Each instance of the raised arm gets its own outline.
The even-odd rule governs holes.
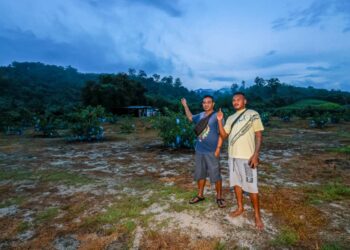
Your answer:
[[[217,111],[217,116],[219,131],[221,139],[223,140],[227,138],[229,134],[228,135],[224,129],[222,122],[222,121],[224,117],[223,113],[220,108],[218,112]]]
[[[181,102],[184,108],[186,116],[191,123],[192,121],[192,114],[187,104],[187,102],[185,98],[183,98],[182,97]]]

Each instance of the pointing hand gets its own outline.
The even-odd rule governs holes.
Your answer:
[[[219,121],[223,120],[224,116],[223,112],[221,111],[221,107],[217,113],[217,120]]]

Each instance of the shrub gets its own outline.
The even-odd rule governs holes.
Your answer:
[[[327,116],[323,115],[316,115],[312,117],[309,123],[309,126],[312,128],[324,128],[328,122],[328,120],[329,120]]]
[[[120,123],[120,132],[126,134],[127,134],[131,133],[135,131],[135,123],[134,125],[133,121],[131,117],[126,116],[126,117],[123,118]]]
[[[96,140],[98,141],[104,139],[104,130],[101,125],[101,118],[106,116],[104,108],[101,106],[94,107],[88,106],[77,111],[71,114],[70,115],[70,134],[67,140],[70,141],[92,141]]]
[[[183,147],[186,148],[190,148],[194,146],[195,139],[195,135],[193,131],[193,126],[189,123],[187,119],[183,114],[179,113],[172,112],[168,110],[165,110],[165,115],[158,117],[154,121],[154,126],[158,131],[159,135],[162,139],[165,145],[173,148],[179,148]]]
[[[270,124],[270,113],[268,112],[262,112],[261,114],[261,118],[262,122],[264,125],[265,126],[269,126]]]
[[[18,109],[9,110],[1,112],[0,113],[1,117],[0,122],[1,129],[5,132],[6,135],[22,135],[23,133],[24,127],[31,125],[32,115],[32,113],[28,110],[24,108],[16,108]]]
[[[57,130],[59,125],[60,125],[61,121],[51,113],[49,112],[45,112],[45,114],[38,116],[34,117],[35,123],[35,124],[34,128],[36,132],[41,132],[44,137],[55,137],[59,136],[59,134]]]

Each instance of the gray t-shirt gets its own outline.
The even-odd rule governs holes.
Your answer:
[[[214,112],[210,118],[207,126],[203,131],[197,138],[195,146],[195,151],[201,153],[208,153],[215,152],[217,145],[219,137],[219,133],[218,122],[216,116],[216,112]],[[202,119],[205,117],[205,111],[200,113],[192,116],[192,121],[196,124]]]

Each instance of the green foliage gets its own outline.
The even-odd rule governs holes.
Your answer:
[[[131,105],[144,105],[146,102],[146,98],[144,94],[146,90],[140,83],[135,81],[131,79],[125,73],[120,73],[116,75],[108,74],[110,75],[101,75],[98,82],[92,81],[88,81],[82,90],[82,98],[85,105],[90,105],[95,106],[100,105],[105,108],[108,112],[117,113],[118,109],[124,107]]]
[[[345,241],[343,242],[339,241],[335,241],[333,242],[329,242],[322,245],[320,249],[323,250],[343,250],[348,249],[348,245]]]
[[[268,112],[262,112],[260,116],[261,116],[262,124],[263,122],[264,126],[269,126],[270,124],[270,113]]]
[[[277,236],[272,242],[272,245],[277,246],[286,246],[286,247],[295,245],[299,240],[298,234],[293,230],[289,228],[283,228],[279,234]]]
[[[45,112],[45,114],[37,116],[35,119],[35,131],[40,132],[41,132],[44,137],[58,137],[59,135],[58,131],[57,130],[60,123],[60,121],[54,114],[47,112]]]
[[[48,182],[52,182],[63,183],[68,185],[79,186],[94,183],[94,180],[85,176],[80,175],[66,171],[46,171],[48,172],[43,172],[39,173],[40,179],[41,181]]]
[[[183,147],[186,148],[190,148],[194,146],[195,139],[195,135],[193,131],[193,126],[189,123],[187,119],[184,115],[180,113],[176,113],[168,110],[167,109],[165,115],[159,117],[155,120],[154,125],[163,141],[165,145],[171,147],[175,148],[179,148]]]
[[[56,207],[50,207],[45,210],[40,212],[36,215],[35,222],[36,223],[43,223],[51,221],[54,218],[58,215],[59,211],[60,210]]]
[[[104,131],[101,125],[101,118],[104,118],[106,115],[104,108],[100,106],[94,107],[88,106],[70,114],[69,118],[70,120],[70,127],[71,133],[67,140],[70,141],[87,141],[102,140],[104,136]]]
[[[330,183],[314,188],[316,187],[310,187],[310,192],[309,199],[311,203],[316,204],[317,204],[324,201],[330,201],[348,199],[350,196],[350,187],[342,183],[338,182],[332,182],[334,183]]]
[[[16,205],[22,205],[20,204],[24,203],[25,199],[23,196],[16,196],[18,197],[13,197],[8,199],[1,202],[0,203],[0,208],[9,207],[7,206]]]
[[[132,118],[127,116],[125,117],[123,117],[120,122],[120,133],[127,134],[131,133],[135,131],[135,125]]]
[[[350,154],[350,145],[345,146],[336,148],[331,148],[330,151],[339,153]]]
[[[15,134],[19,135],[23,134],[23,131],[25,127],[31,124],[32,116],[31,112],[28,109],[24,108],[18,108],[5,110],[0,107],[0,113],[1,117],[0,121],[0,125],[2,129],[7,135],[11,135]]]
[[[336,110],[341,108],[341,105],[340,105],[336,103],[320,100],[314,99],[305,99],[300,101],[299,101],[288,106],[283,107],[283,109],[288,109],[301,110],[307,108],[305,107],[309,107],[315,109],[332,110]]]
[[[80,90],[85,81],[97,79],[95,74],[86,74],[78,73],[77,70],[69,66],[67,67],[63,67],[52,65],[47,65],[40,63],[34,63],[26,62],[22,63],[14,62],[12,64],[6,67],[0,67],[0,100],[2,97],[6,105],[1,105],[1,107],[6,107],[6,110],[14,110],[20,108],[25,108],[34,113],[44,113],[47,108],[53,105],[62,106],[73,105],[78,103],[80,99]]]
[[[316,115],[312,117],[309,123],[309,126],[312,128],[316,128],[320,129],[325,127],[329,120],[329,118],[325,115]]]

